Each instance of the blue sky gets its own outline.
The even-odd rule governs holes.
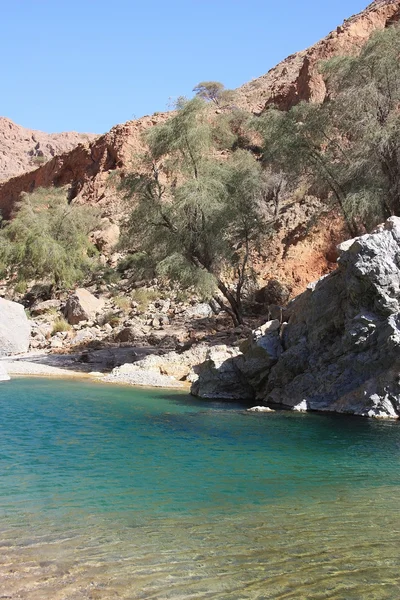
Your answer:
[[[182,95],[190,96],[193,86],[203,80],[219,80],[228,88],[234,88],[264,73],[288,55],[313,44],[347,18],[365,8],[369,0],[300,0],[172,0],[168,1],[98,0],[0,0],[2,31],[0,38],[0,52],[2,57],[0,114],[24,126],[49,132],[70,130],[103,133],[118,123],[147,114],[168,109],[169,99]]]

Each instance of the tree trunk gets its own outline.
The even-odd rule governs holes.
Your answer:
[[[218,280],[217,283],[218,288],[228,302],[230,306],[227,306],[222,303],[222,306],[221,305],[221,300],[217,301],[222,308],[223,307],[230,316],[235,326],[235,327],[243,324],[244,323],[242,311],[242,308],[240,304],[222,281]]]

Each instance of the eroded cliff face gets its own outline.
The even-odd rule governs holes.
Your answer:
[[[36,169],[55,156],[71,150],[81,143],[87,143],[97,138],[96,134],[85,134],[73,132],[67,132],[50,134],[25,128],[14,123],[8,118],[0,117],[0,181],[5,181],[11,178]]]
[[[318,67],[319,62],[336,56],[356,54],[368,40],[373,32],[381,30],[396,22],[400,19],[400,0],[376,0],[362,12],[348,19],[340,26],[326,37],[308,49],[290,56],[280,63],[266,74],[240,87],[236,92],[236,102],[240,107],[257,114],[262,113],[269,105],[274,105],[283,110],[287,110],[301,101],[322,102],[325,98],[327,91]]]
[[[106,134],[89,143],[77,145],[73,150],[56,156],[41,167],[33,171],[11,179],[0,185],[0,209],[3,217],[7,219],[11,216],[13,208],[23,192],[33,192],[37,187],[69,186],[70,201],[102,206],[105,216],[118,214],[119,195],[116,190],[113,175],[117,172],[122,173],[134,167],[135,155],[140,154],[144,150],[142,135],[144,130],[167,119],[169,113],[163,113],[156,116],[146,116],[138,120],[115,126]]]

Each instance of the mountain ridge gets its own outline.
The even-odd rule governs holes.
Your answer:
[[[92,134],[73,132],[47,133],[37,130],[22,127],[6,117],[0,117],[0,182],[36,169],[43,163],[60,154],[70,151],[80,143],[88,143],[100,137],[96,134]]]

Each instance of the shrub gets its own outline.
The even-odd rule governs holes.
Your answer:
[[[145,313],[150,303],[151,302],[156,300],[160,295],[159,293],[153,290],[149,290],[145,288],[138,288],[132,292],[132,300],[136,302],[140,311]]]
[[[41,189],[37,190],[32,194],[25,194],[17,206],[13,219],[0,229],[0,272],[15,275],[18,281],[27,281],[33,279],[43,279],[53,283],[58,287],[71,287],[91,271],[96,264],[96,250],[89,240],[88,235],[98,224],[98,212],[91,207],[68,204],[66,189]]]
[[[131,299],[127,296],[117,296],[113,298],[113,302],[115,306],[124,312],[128,312],[131,307]]]
[[[54,321],[53,328],[51,334],[51,335],[55,335],[56,333],[65,332],[71,330],[71,326],[64,318],[60,317]]]

